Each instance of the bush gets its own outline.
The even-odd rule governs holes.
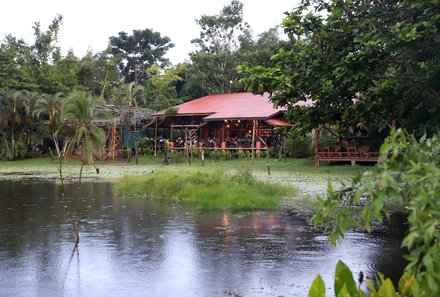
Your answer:
[[[422,137],[418,142],[415,137],[400,129],[395,132],[394,128],[381,147],[378,169],[374,171],[367,171],[353,179],[350,186],[334,192],[330,184],[327,199],[318,198],[318,210],[313,219],[313,223],[330,225],[332,232],[331,238],[333,243],[350,228],[362,226],[370,233],[372,223],[377,220],[381,223],[384,218],[389,219],[388,205],[398,205],[406,211],[410,228],[409,232],[403,240],[402,245],[408,252],[407,258],[410,262],[406,268],[407,279],[412,279],[414,290],[411,294],[399,296],[440,296],[440,202],[439,198],[440,188],[440,134],[431,138]]]
[[[304,158],[309,157],[313,155],[313,142],[311,137],[309,136],[305,136],[297,135],[295,136],[291,135],[286,138],[285,142],[286,150],[286,155],[290,157],[297,158]]]

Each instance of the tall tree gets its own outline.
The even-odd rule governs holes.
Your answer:
[[[62,118],[64,122],[72,128],[73,134],[67,150],[66,157],[70,157],[76,144],[80,147],[83,165],[88,165],[93,163],[94,155],[102,156],[104,148],[105,136],[104,131],[95,124],[93,120],[107,117],[106,113],[97,111],[96,106],[100,102],[87,93],[78,91],[69,95],[62,105]]]
[[[160,33],[149,29],[142,30],[133,30],[132,36],[125,32],[119,32],[119,35],[110,37],[109,42],[113,56],[116,57],[120,57],[119,67],[124,77],[126,83],[135,82],[136,84],[143,83],[148,77],[146,70],[154,64],[164,65],[168,64],[168,60],[164,56],[168,50],[174,46],[169,37],[162,37]]]
[[[271,57],[278,54],[280,50],[289,50],[291,47],[290,43],[287,39],[283,39],[283,36],[280,35],[280,29],[278,25],[265,31],[258,35],[257,38],[253,38],[251,32],[240,36],[240,43],[241,63],[251,67],[259,66],[268,67],[275,65]]]
[[[31,48],[34,54],[34,57],[39,66],[43,66],[49,64],[54,64],[52,63],[61,57],[59,45],[57,45],[60,27],[61,26],[63,17],[59,15],[54,18],[52,22],[49,26],[47,31],[43,32],[41,28],[40,22],[36,22],[32,29],[34,29],[35,41]]]
[[[223,7],[222,11],[216,15],[202,15],[200,19],[196,20],[196,22],[201,28],[200,37],[191,41],[198,46],[202,52],[205,52],[217,54],[225,52],[231,52],[238,48],[238,34],[248,27],[248,24],[243,22],[243,4],[237,0],[232,0],[230,4]]]
[[[181,103],[181,100],[177,99],[178,94],[176,88],[176,83],[183,79],[179,76],[174,68],[161,69],[158,65],[154,65],[146,70],[152,77],[146,82],[144,106],[145,106],[154,110],[160,110],[168,108],[180,103]]]
[[[37,103],[42,97],[42,93],[35,91],[24,90],[22,93],[22,102],[24,109],[23,117],[22,122],[23,123],[22,130],[22,139],[24,139],[27,149],[27,153],[30,154],[34,151],[35,145],[42,140],[45,135],[44,131],[48,131],[42,124],[38,123],[38,119],[35,112],[36,111]]]
[[[8,120],[10,132],[9,137],[10,135],[10,158],[13,159],[17,158],[18,153],[16,145],[16,127],[20,124],[22,119],[22,115],[20,111],[23,107],[23,103],[22,96],[21,92],[16,90],[10,90],[3,94],[3,101],[4,105],[2,107],[5,111],[6,116]]]
[[[237,75],[235,68],[238,64],[238,58],[236,53],[239,47],[239,41],[238,36],[244,32],[244,29],[249,26],[243,20],[243,4],[237,0],[233,0],[229,5],[224,6],[220,13],[216,15],[203,15],[195,22],[201,27],[200,37],[191,41],[198,46],[198,50],[190,54],[192,65],[188,70],[190,79],[202,90],[204,94],[228,93],[235,89],[237,80]]]
[[[95,96],[99,96],[104,98],[108,98],[112,96],[113,87],[118,86],[121,76],[118,67],[120,60],[120,56],[114,57],[111,53],[111,49],[109,48],[101,52],[94,54],[90,52],[85,55],[79,62],[79,65],[77,73],[77,79],[81,89],[90,92]]]
[[[391,0],[369,1],[362,0],[338,1],[304,1],[284,20],[283,25],[293,44],[291,50],[281,52],[274,59],[275,67],[257,67],[242,71],[244,81],[253,92],[272,92],[272,101],[278,105],[286,105],[290,107],[290,115],[300,127],[307,131],[322,123],[332,123],[342,126],[354,126],[358,123],[366,123],[369,128],[385,129],[394,123],[420,133],[437,130],[440,126],[440,95],[440,11],[437,1],[397,1]],[[315,102],[313,108],[294,107],[294,103],[306,100],[311,97]]]
[[[59,129],[61,122],[61,106],[65,96],[61,93],[57,93],[55,94],[43,94],[40,99],[36,103],[34,113],[38,118],[42,118],[47,121],[47,125],[50,130],[51,135],[55,146],[58,157],[61,157],[61,151],[58,139]]]
[[[30,47],[22,40],[9,35],[7,35],[0,45],[0,90],[7,91],[11,89],[21,90],[22,89],[30,89],[34,90],[38,88],[35,78],[29,70]]]
[[[30,54],[27,58],[27,66],[39,87],[42,92],[53,94],[59,92],[67,93],[73,90],[77,85],[76,74],[78,66],[78,59],[71,51],[64,59],[61,55],[61,50],[58,44],[58,39],[63,17],[59,15],[54,18],[46,31],[42,30],[40,23],[37,21],[33,27],[35,39],[34,43],[30,47]]]
[[[227,93],[244,91],[244,87],[239,83],[240,75],[237,70],[238,66],[242,64],[252,67],[257,65],[266,66],[272,65],[271,56],[278,53],[280,48],[288,48],[288,44],[279,37],[278,28],[272,28],[254,38],[251,28],[243,19],[243,4],[237,0],[233,0],[229,5],[224,6],[221,12],[215,15],[204,15],[196,22],[201,28],[200,37],[191,41],[198,46],[198,50],[190,54],[191,62],[186,70],[184,91],[188,97],[193,98],[209,94]]]

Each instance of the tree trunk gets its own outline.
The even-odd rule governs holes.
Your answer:
[[[14,124],[11,124],[11,160],[14,160],[15,158],[15,145],[14,128]]]
[[[317,167],[319,167],[319,161],[317,157],[318,153],[319,139],[319,135],[321,127],[321,125],[319,125],[316,129],[315,127],[314,136],[314,165]]]
[[[154,143],[154,157],[157,157],[157,134],[158,124],[158,120],[156,116],[155,126],[155,130]]]
[[[81,183],[82,175],[83,168],[84,166],[84,162],[82,162],[80,170],[79,181],[79,183]]]

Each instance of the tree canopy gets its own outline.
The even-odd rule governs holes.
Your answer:
[[[169,62],[164,57],[165,53],[171,48],[175,46],[168,37],[162,37],[160,33],[149,29],[145,29],[143,30],[133,30],[132,36],[125,32],[119,32],[118,36],[112,36],[109,40],[111,51],[114,56],[119,56],[122,58],[119,63],[119,67],[126,83],[132,82],[143,83],[146,79],[148,75],[146,70],[155,64],[165,65]]]
[[[184,89],[189,98],[194,98],[210,94],[216,94],[245,91],[243,87],[239,82],[240,77],[237,71],[237,67],[242,64],[253,66],[260,65],[269,65],[271,56],[277,53],[279,49],[285,46],[277,32],[277,28],[272,28],[257,37],[257,40],[253,39],[251,27],[244,21],[243,14],[243,4],[237,0],[233,0],[230,4],[224,6],[220,13],[213,15],[203,15],[196,22],[200,27],[200,36],[192,41],[198,47],[197,51],[190,53],[191,61],[187,70],[185,81],[187,85]]]
[[[308,131],[320,124],[328,123],[346,126],[353,126],[362,122],[371,128],[382,130],[392,125],[401,126],[420,133],[436,131],[440,126],[440,39],[440,7],[438,1],[352,0],[323,1],[305,0],[283,20],[283,26],[292,43],[292,50],[282,51],[273,58],[274,67],[241,68],[242,80],[252,92],[271,92],[274,104],[289,106],[291,119],[298,123],[297,127]],[[314,108],[294,107],[295,102],[305,101],[311,98],[314,102]]]

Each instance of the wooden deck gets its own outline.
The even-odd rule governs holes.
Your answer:
[[[358,162],[378,162],[379,152],[370,152],[367,147],[350,147],[346,148],[346,151],[342,151],[337,147],[319,147],[315,154],[315,165],[319,166],[321,161],[329,161],[327,162],[336,161],[344,161],[351,162],[352,165],[354,165]]]

